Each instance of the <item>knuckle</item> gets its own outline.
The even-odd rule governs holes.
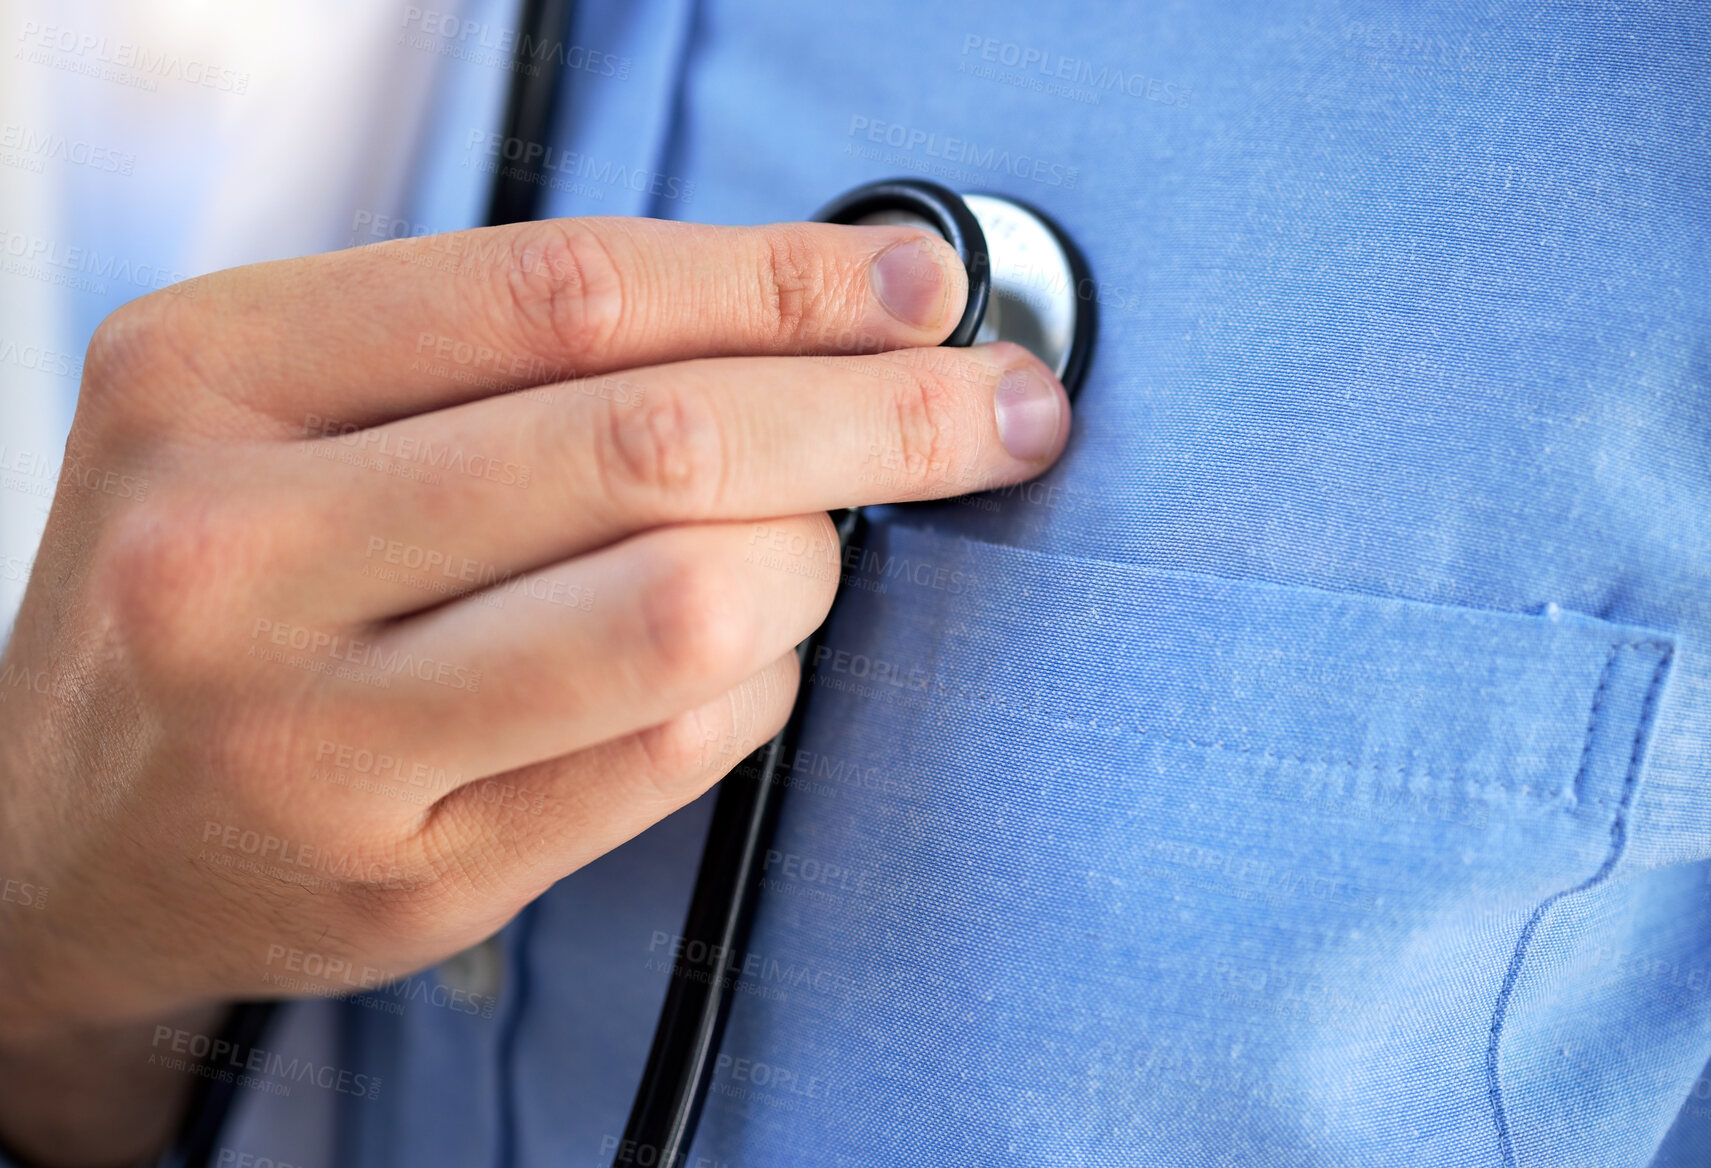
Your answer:
[[[768,317],[763,329],[780,348],[797,347],[805,340],[814,320],[815,310],[827,275],[824,254],[799,226],[787,225],[769,229],[765,234],[760,260],[760,285],[765,295],[763,308]]]
[[[606,497],[620,503],[643,503],[655,507],[665,505],[678,514],[693,516],[711,511],[724,489],[725,457],[719,427],[705,404],[684,394],[668,392],[650,396],[642,405],[605,405],[604,425],[595,426],[595,472],[598,485]]]
[[[639,732],[636,741],[645,761],[643,772],[654,793],[663,801],[674,802],[713,766],[728,735],[701,709],[679,715],[666,722]]]
[[[124,377],[147,352],[149,338],[158,320],[149,305],[149,296],[122,304],[99,323],[91,338],[85,360],[85,374],[92,379],[105,381]]]
[[[704,557],[675,561],[643,589],[640,597],[643,682],[674,692],[705,689],[706,685],[738,676],[753,641],[736,599],[740,594],[728,569]]]
[[[725,774],[772,739],[788,720],[799,670],[793,653],[741,682],[719,699],[637,734],[636,739],[647,765],[643,772],[654,796],[675,806],[696,795],[718,776]]]
[[[896,468],[907,484],[921,488],[952,479],[958,471],[957,455],[963,443],[957,388],[936,371],[901,365],[902,374],[892,394],[891,439]]]
[[[176,297],[155,293],[124,303],[101,321],[94,332],[85,355],[83,393],[87,399],[109,408],[129,400],[144,401],[156,395],[138,391],[161,382],[161,375],[182,372],[179,351],[173,341]]]
[[[304,814],[300,799],[293,802],[287,790],[292,784],[273,781],[282,769],[280,760],[310,757],[303,711],[293,704],[237,704],[221,710],[218,717],[208,718],[204,709],[196,755],[206,773],[221,777],[223,791],[252,826],[266,825],[277,833],[300,835],[307,829],[343,839],[342,825],[324,825],[313,816]]]
[[[143,504],[117,519],[110,527],[97,554],[95,572],[104,603],[129,651],[146,667],[182,680],[188,673],[215,670],[230,646],[209,634],[211,629],[229,625],[224,618],[237,598],[249,595],[247,584],[258,570],[248,546],[248,525],[209,499],[200,499],[190,506]]]
[[[488,823],[478,839],[470,839],[470,817],[435,815],[401,853],[397,868],[414,876],[410,882],[416,893],[402,902],[392,897],[385,906],[397,924],[407,922],[406,931],[443,928],[447,906],[500,901],[512,894],[510,872],[517,855],[517,841],[493,823]]]
[[[576,219],[538,221],[519,231],[513,240],[505,306],[524,331],[529,346],[549,350],[549,356],[576,358],[608,349],[624,326],[629,301],[623,272],[600,231]]]

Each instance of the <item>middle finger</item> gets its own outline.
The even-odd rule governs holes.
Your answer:
[[[299,444],[298,455],[336,453],[331,460],[306,459],[296,497],[335,517],[333,536],[320,544],[313,594],[339,598],[336,618],[369,619],[421,608],[666,524],[798,514],[847,506],[947,497],[1032,478],[1057,456],[1068,433],[1069,407],[1061,384],[1025,349],[1003,343],[967,349],[918,349],[865,357],[700,360],[642,370],[613,379],[568,383],[410,418],[344,438]]]

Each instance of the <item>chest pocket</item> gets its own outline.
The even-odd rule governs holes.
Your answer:
[[[1474,1148],[1503,1163],[1504,1019],[1518,980],[1547,955],[1530,950],[1540,922],[1561,898],[1598,886],[1618,858],[1672,644],[1665,636],[1567,613],[1505,614],[1047,556],[884,526],[858,554],[818,667],[814,696],[735,1009],[698,1148],[715,1163],[1322,1164],[1429,1161],[1432,1148],[1462,1163]]]

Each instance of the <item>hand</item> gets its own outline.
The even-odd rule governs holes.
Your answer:
[[[489,935],[554,882],[693,799],[785,722],[799,680],[792,648],[826,616],[840,566],[827,508],[954,495],[1033,477],[1059,455],[1070,421],[1062,386],[1020,348],[934,349],[962,312],[966,277],[948,245],[914,229],[794,224],[751,230],[590,218],[416,239],[219,273],[131,302],[97,330],[45,539],[0,674],[0,873],[46,889],[41,912],[0,904],[0,1140],[43,1163],[93,1166],[161,1147],[191,1078],[148,1065],[161,1025],[208,1032],[233,997],[352,992],[427,966]]]

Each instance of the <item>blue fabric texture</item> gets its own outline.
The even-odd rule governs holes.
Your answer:
[[[819,752],[897,778],[900,790],[804,781],[778,849],[855,873],[854,888],[783,878],[753,948],[835,970],[848,989],[740,999],[726,1050],[752,1050],[835,1083],[810,1125],[799,1108],[717,1107],[705,1137],[719,1156],[746,1164],[815,1147],[821,1162],[899,1163],[930,1129],[946,1157],[993,1163],[1483,1163],[1516,1061],[1532,1055],[1534,1035],[1504,1017],[1523,975],[1534,973],[1528,938],[1561,898],[1602,882],[1620,854],[1636,771],[1673,648],[1654,634],[1579,618],[1501,614],[1047,557],[893,528],[871,548],[882,591],[853,591],[833,639],[815,710]],[[948,570],[966,592],[926,591],[921,563]],[[1095,681],[1083,663],[1104,659],[1123,664]],[[897,1100],[909,1100],[913,1122],[886,1121]],[[830,834],[817,803],[836,805]]]
[[[1623,1166],[1711,1164],[1711,379],[1711,85],[1704,4],[1079,4],[1071,11],[1007,0],[825,5],[585,3],[579,38],[632,59],[627,80],[576,76],[565,144],[591,161],[550,197],[557,214],[636,213],[742,223],[799,218],[844,187],[901,172],[1009,194],[1043,207],[1077,239],[1095,271],[1101,333],[1066,458],[1039,484],[952,503],[885,510],[838,609],[693,1165],[830,1168],[894,1164]],[[348,1009],[345,1059],[386,1072],[387,1098],[345,1110],[349,1162],[399,1166],[609,1164],[650,1037],[707,814],[704,802],[557,886],[507,932],[507,978],[494,1019]],[[426,158],[420,222],[457,227],[477,215],[484,181],[466,143],[490,122],[503,74],[463,70]]]

